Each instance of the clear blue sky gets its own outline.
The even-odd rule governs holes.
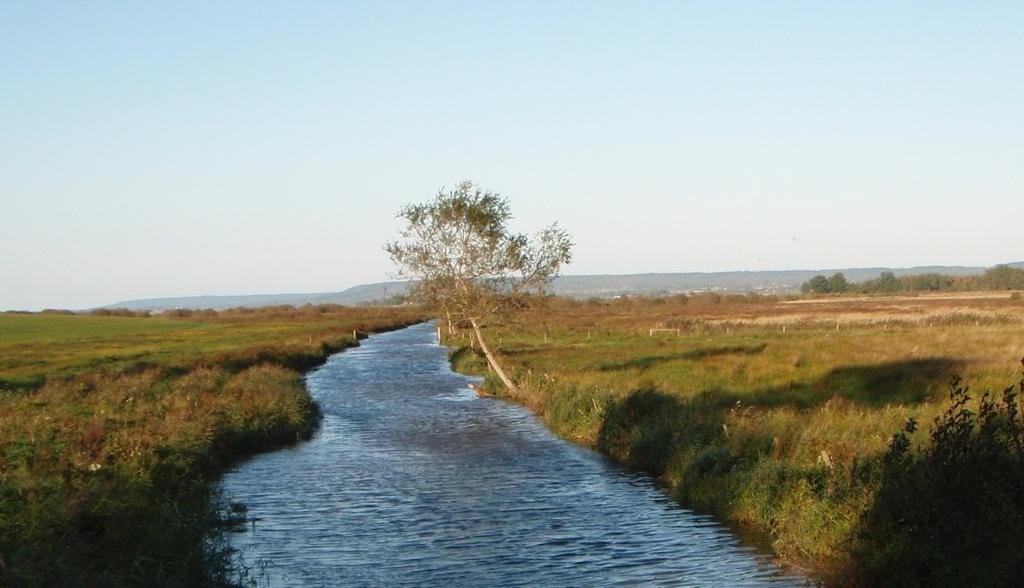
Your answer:
[[[518,229],[530,231],[557,219],[577,240],[574,274],[998,263],[1024,259],[1024,5],[1018,2],[417,2],[0,3],[0,308],[88,307],[130,298],[203,294],[335,291],[358,283],[385,280],[392,268],[380,245],[395,234],[400,205],[429,198],[438,188],[468,177],[511,198]]]

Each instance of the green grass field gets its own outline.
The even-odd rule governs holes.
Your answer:
[[[315,346],[324,341],[341,341],[355,330],[373,327],[379,319],[389,320],[387,311],[368,309],[360,312],[337,312],[311,316],[299,313],[283,316],[258,316],[220,317],[204,320],[53,315],[0,314],[0,387],[37,387],[48,377],[64,377],[87,371],[100,369],[118,372],[146,366],[185,367],[202,357],[270,346]]]
[[[879,492],[893,486],[884,456],[909,418],[926,425],[947,409],[949,382],[957,374],[976,390],[1001,390],[1019,377],[1024,348],[1024,305],[1010,298],[973,294],[960,297],[910,297],[779,300],[704,295],[687,298],[578,302],[555,299],[511,326],[487,328],[487,336],[522,386],[523,396],[513,399],[535,408],[558,435],[599,449],[628,466],[658,475],[682,503],[712,513],[760,538],[784,560],[835,584],[890,577],[895,562],[907,562],[906,542],[878,540]],[[232,459],[307,437],[317,425],[316,409],[302,385],[300,373],[354,342],[352,335],[398,327],[425,317],[410,309],[327,307],[226,312],[179,318],[149,318],[0,314],[0,585],[220,585],[247,581],[221,537],[242,511],[219,500],[212,481]],[[463,348],[452,356],[459,369],[485,371],[481,358]],[[929,446],[927,425],[909,438],[916,456]],[[935,505],[946,512],[976,512],[970,501]],[[985,566],[966,582],[1002,577]],[[467,343],[465,332],[445,337],[455,348]],[[976,520],[1006,520],[997,509]]]
[[[0,314],[0,585],[124,586],[131,585],[199,586],[246,582],[245,573],[223,542],[223,532],[242,511],[219,500],[213,483],[222,468],[241,456],[309,437],[318,423],[318,412],[301,382],[301,372],[322,362],[329,354],[356,343],[354,335],[400,327],[423,319],[417,310],[394,308],[305,307],[211,313],[192,319]]]
[[[563,437],[597,448],[625,464],[658,475],[684,504],[707,511],[758,534],[785,562],[808,569],[833,584],[872,573],[858,554],[860,539],[880,485],[882,456],[910,417],[924,424],[911,439],[918,449],[928,441],[927,425],[948,406],[950,382],[959,375],[975,390],[1001,391],[1018,380],[1024,351],[1024,306],[1004,295],[1000,297],[932,298],[927,297],[777,301],[746,297],[724,299],[707,296],[647,301],[586,302],[554,301],[513,326],[488,329],[488,336],[523,387],[521,402],[530,405]],[[453,357],[456,366],[469,371],[484,371],[482,359],[464,351]],[[447,338],[455,346],[466,344],[463,333]],[[495,393],[502,394],[498,382],[488,380]]]

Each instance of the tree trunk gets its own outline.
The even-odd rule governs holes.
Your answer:
[[[501,367],[485,342],[480,327],[475,319],[470,319],[476,338],[490,366],[509,390],[518,394],[519,390],[515,383],[509,378]]]

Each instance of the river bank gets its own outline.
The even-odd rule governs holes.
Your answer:
[[[235,556],[224,541],[223,532],[238,521],[241,509],[222,500],[215,483],[226,467],[242,457],[311,437],[320,415],[303,383],[302,374],[371,332],[404,327],[423,318],[406,309],[347,309],[339,306],[218,313],[172,319],[33,315],[0,316],[0,381],[14,383],[0,394],[0,583],[12,586],[57,585],[164,585],[219,586],[245,581],[246,570],[235,565]]]
[[[878,496],[893,477],[884,460],[896,434],[910,421],[923,424],[907,437],[912,457],[930,447],[928,424],[946,414],[952,377],[959,374],[976,390],[1002,390],[1015,380],[1024,345],[1020,335],[1024,307],[1003,301],[840,301],[812,312],[768,299],[700,297],[602,302],[552,301],[549,307],[525,317],[516,329],[489,328],[487,335],[520,385],[522,396],[509,399],[531,407],[557,435],[596,449],[623,464],[656,475],[681,503],[762,536],[781,560],[806,570],[828,585],[884,583],[923,552],[903,552],[908,536],[896,526],[879,527],[880,516],[899,516],[900,512],[879,512]],[[452,353],[453,365],[462,372],[486,374],[485,361],[464,347]],[[964,497],[943,497],[945,508],[988,514],[996,509]],[[965,561],[966,555],[951,553],[945,566],[969,563],[976,568],[1006,569],[1013,561]],[[498,382],[488,377],[486,387],[491,394],[508,395]],[[457,349],[467,343],[458,333],[447,341]],[[998,537],[979,537],[978,545],[1000,544]],[[974,582],[993,577],[982,570]]]

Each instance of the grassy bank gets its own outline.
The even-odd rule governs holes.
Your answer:
[[[301,372],[323,362],[329,354],[355,344],[358,334],[400,327],[422,318],[413,310],[379,308],[308,307],[203,314],[179,319],[0,314],[0,585],[144,585],[183,586],[223,585],[245,581],[245,574],[223,543],[222,530],[241,514],[239,507],[226,504],[216,495],[214,480],[227,464],[241,456],[310,437],[319,415],[302,383]]]
[[[1024,306],[1007,294],[989,296],[785,300],[707,295],[656,300],[556,301],[512,327],[489,330],[488,335],[523,386],[521,401],[536,409],[558,435],[597,448],[625,464],[659,476],[682,502],[758,533],[783,560],[809,570],[828,583],[886,583],[896,563],[878,552],[901,538],[876,536],[878,498],[887,478],[885,458],[895,435],[910,421],[925,424],[907,436],[908,453],[918,455],[930,446],[928,425],[950,407],[949,384],[957,374],[975,389],[1001,390],[1017,380],[1024,351]],[[474,353],[463,351],[452,358],[462,370],[486,369]],[[967,500],[933,505],[953,511],[970,508]],[[986,576],[953,577],[948,582],[984,583]],[[465,340],[457,333],[447,341],[456,347]]]

